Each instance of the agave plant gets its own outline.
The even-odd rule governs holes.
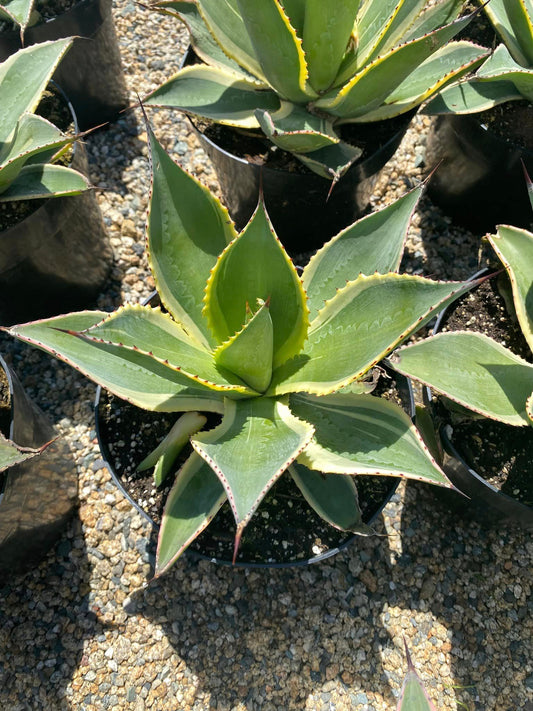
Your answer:
[[[533,426],[533,365],[487,336],[479,333],[465,332],[443,332],[424,341],[401,349],[391,359],[397,370],[424,383],[453,401],[480,415],[515,426]],[[525,230],[508,226],[498,226],[496,234],[487,237],[507,271],[510,279],[516,315],[525,339],[533,353],[533,309],[531,303],[531,291],[533,287],[533,234]]]
[[[448,86],[439,93],[425,108],[426,113],[440,114],[447,113],[473,113],[486,110],[504,102],[516,100],[526,100],[533,103],[533,0],[491,0],[487,2],[480,1],[494,28],[504,42],[498,46],[492,55],[473,76]]]
[[[407,672],[404,679],[396,711],[436,711],[435,707],[430,699],[424,686],[416,670],[411,658],[407,643],[404,638],[405,651],[407,663]]]
[[[416,479],[444,486],[449,484],[406,414],[398,405],[369,394],[368,375],[375,365],[441,308],[473,285],[467,282],[441,282],[397,272],[409,221],[422,188],[418,188],[386,208],[343,230],[311,258],[301,277],[276,236],[261,201],[245,229],[238,235],[225,209],[208,190],[171,160],[148,129],[152,158],[153,179],[147,230],[149,261],[163,308],[129,304],[112,313],[86,311],[11,327],[8,332],[63,359],[119,397],[149,411],[218,412],[223,420],[215,429],[197,431],[204,423],[194,418],[189,430],[193,452],[177,475],[165,507],[159,537],[156,574],[164,572],[206,526],[227,499],[236,520],[235,555],[245,528],[268,490],[285,471],[292,477],[308,501],[330,524],[345,530],[368,531],[361,517],[353,475],[378,474]]]
[[[440,0],[427,8],[425,0],[270,0],[161,0],[152,6],[159,10],[174,15],[185,23],[190,31],[192,47],[203,63],[186,66],[144,100],[147,105],[172,107],[233,127],[261,130],[274,144],[292,153],[310,169],[329,179],[337,180],[361,154],[361,149],[341,140],[338,128],[348,123],[381,121],[410,111],[432,96],[442,87],[477,66],[487,54],[487,50],[466,41],[449,42],[470,20],[470,16],[457,20],[463,3],[456,0]]]
[[[4,0],[0,5],[0,20],[10,22],[19,27],[20,31],[21,41],[23,38],[25,29],[31,24],[34,24],[34,18],[37,13],[34,11],[35,0]]]
[[[33,45],[12,55],[0,65],[0,95],[2,99],[2,109],[0,113],[0,202],[46,197],[77,194],[90,187],[86,177],[71,168],[54,164],[70,146],[76,137],[66,135],[49,121],[34,113],[51,78],[61,59],[71,46],[72,38]]]

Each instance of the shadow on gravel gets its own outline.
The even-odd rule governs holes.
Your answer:
[[[102,633],[106,630],[97,620],[88,600],[90,570],[79,518],[75,516],[56,546],[51,550],[39,566],[24,576],[16,578],[0,589],[0,708],[11,711],[26,709],[49,709],[55,711],[67,711],[71,706],[64,694],[76,668],[87,665],[87,672],[90,668],[88,659],[84,661],[83,650],[85,640]]]
[[[408,486],[402,519],[394,515],[397,499],[392,501],[392,525],[401,538],[363,538],[332,560],[299,570],[235,570],[185,558],[168,575],[131,600],[131,610],[158,623],[190,673],[198,677],[198,689],[210,696],[210,709],[228,711],[241,702],[248,711],[350,708],[359,711],[373,710],[373,693],[388,708],[394,708],[406,667],[402,638],[407,637],[414,661],[434,701],[442,695],[458,708],[479,711],[494,708],[526,708],[532,678],[527,679],[533,602],[529,596],[527,538],[505,531],[482,532],[475,524],[461,523],[438,502],[427,486]],[[345,705],[338,705],[340,692]]]
[[[361,538],[346,551],[323,563],[302,568],[280,570],[231,568],[185,558],[164,577],[133,598],[129,612],[135,612],[162,625],[165,635],[192,674],[197,675],[202,692],[211,694],[210,709],[233,709],[240,701],[249,710],[261,709],[267,711],[340,708],[329,704],[333,689],[340,685],[349,708],[366,709],[366,690],[378,690],[391,708],[396,707],[392,689],[399,690],[403,675],[403,666],[389,684],[383,670],[380,651],[391,642],[380,620],[389,589],[390,570],[388,541],[385,537]],[[177,596],[175,591],[186,589],[195,591]],[[384,531],[379,520],[375,529]],[[174,599],[174,605],[162,602]]]

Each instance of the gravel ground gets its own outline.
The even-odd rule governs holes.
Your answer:
[[[382,536],[361,540],[334,558],[316,566],[292,570],[235,570],[183,558],[163,580],[143,590],[152,568],[154,551],[150,528],[116,490],[98,452],[92,410],[95,387],[71,369],[32,349],[2,339],[0,345],[30,391],[67,439],[75,455],[80,481],[80,511],[58,544],[38,568],[0,590],[0,708],[7,711],[76,709],[90,711],[108,708],[167,711],[272,711],[306,709],[316,711],[381,711],[394,708],[405,670],[403,639],[407,640],[417,667],[439,711],[463,709],[510,711],[533,708],[531,560],[533,545],[528,534],[506,530],[484,530],[448,512],[432,491],[422,486],[401,486],[377,527]],[[135,111],[106,130],[87,139],[93,182],[102,189],[98,196],[116,256],[111,280],[98,306],[109,309],[125,301],[137,302],[154,288],[145,260],[143,235],[150,178],[145,133],[140,115]],[[142,95],[176,70],[187,39],[171,18],[161,18],[123,0],[115,4],[116,25],[129,87]],[[408,237],[406,270],[460,279],[476,268],[479,237],[456,228],[424,199]],[[417,118],[376,189],[374,206],[389,202],[422,177],[427,121]],[[160,141],[213,190],[217,185],[206,158],[183,118],[160,110],[150,114]]]

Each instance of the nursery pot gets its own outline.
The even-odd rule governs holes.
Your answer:
[[[318,248],[343,229],[351,224],[366,211],[376,183],[382,170],[398,148],[412,118],[416,114],[416,109],[394,119],[375,123],[351,125],[358,143],[364,152],[332,189],[332,182],[311,171],[295,158],[275,146],[259,131],[242,133],[231,127],[216,125],[216,137],[211,138],[202,122],[189,118],[202,146],[213,164],[220,186],[224,202],[239,231],[245,227],[257,206],[259,197],[262,192],[268,214],[278,237],[291,254],[298,255]],[[193,63],[198,60],[190,47],[183,58],[182,67]],[[239,156],[230,146],[245,154]],[[270,159],[265,162],[265,153]]]
[[[44,199],[41,206],[18,223],[0,232],[0,326],[55,315],[90,305],[99,293],[110,271],[112,253],[94,191],[90,190],[79,195]],[[88,174],[87,156],[83,144],[77,143],[74,148],[71,167]],[[72,113],[76,132],[78,126]]]
[[[70,9],[57,17],[26,29],[24,36],[24,46],[74,36],[75,40],[54,74],[54,78],[63,88],[72,102],[77,113],[79,125],[82,130],[113,120],[128,103],[128,95],[121,64],[120,54],[112,17],[112,0],[81,0]],[[20,34],[18,30],[0,33],[0,62],[9,56],[21,48]]]
[[[444,115],[435,118],[427,138],[426,164],[429,169],[437,168],[428,185],[428,192],[433,202],[458,223],[476,232],[493,231],[497,224],[510,224],[525,228],[532,222],[532,213],[523,172],[523,165],[533,175],[533,109],[529,118],[530,140],[526,149],[509,140],[505,140],[486,127],[479,115]]]
[[[236,565],[242,567],[294,567],[318,562],[334,555],[349,545],[357,536],[349,532],[339,531],[324,523],[307,504],[287,475],[282,476],[267,495],[244,532]],[[194,557],[225,565],[232,565],[233,542],[235,521],[227,503],[207,528],[187,549],[187,553]],[[116,485],[129,502],[152,526],[157,533],[159,526],[141,503],[133,497],[116,456],[116,449],[108,436],[105,411],[109,395],[99,387],[96,394],[95,407],[96,432],[102,457]],[[365,523],[370,524],[374,522],[397,488],[399,478],[364,476],[356,478]],[[147,412],[117,399],[121,412],[120,418],[125,421],[131,411],[136,419],[135,432],[147,432],[153,427],[159,426],[167,414],[168,422],[161,427],[161,437],[167,432],[180,413]],[[247,537],[260,547],[265,534],[266,527],[264,513],[269,510],[268,518],[272,518],[273,505],[277,508],[276,519],[283,526],[276,533],[280,540],[278,556],[269,555],[265,560],[261,550],[254,550],[247,544]],[[308,532],[301,527],[302,521],[316,520],[321,524],[320,535],[324,533],[331,537],[326,546],[324,537],[316,536],[317,540],[309,545],[309,554],[291,558],[283,555],[286,550],[292,550],[292,543],[302,541]],[[410,382],[401,375],[393,373],[396,385],[409,415],[414,418],[415,405]],[[146,444],[146,451],[142,450],[142,442],[138,441],[123,449],[132,460],[127,464],[132,472],[151,447]],[[378,494],[365,512],[364,508],[365,493],[377,488]],[[223,545],[228,554],[220,555],[216,553],[215,545]],[[147,302],[153,305],[159,303],[157,293]],[[128,442],[132,431],[122,433],[123,440]]]
[[[40,454],[8,469],[0,477],[0,588],[13,576],[27,571],[38,563],[60,536],[78,504],[77,473],[73,458],[64,440],[57,438],[51,424],[39,408],[28,398],[16,376],[0,355],[0,366],[6,375],[9,394],[9,424],[3,434],[21,447],[40,448],[46,443],[51,442]]]
[[[381,171],[397,149],[413,116],[413,112],[392,121],[384,139],[380,145],[354,163],[333,188],[330,181],[307,169],[294,158],[293,169],[263,165],[260,159],[241,157],[232,153],[207,136],[197,123],[192,122],[202,146],[212,162],[219,181],[224,201],[238,229],[242,230],[255,210],[262,190],[267,211],[277,234],[286,249],[294,255],[317,249],[339,232],[364,214]],[[258,154],[264,153],[267,139],[257,138],[256,142]],[[372,124],[360,128],[369,137],[372,133]],[[221,131],[227,133],[233,130],[224,126]]]
[[[448,421],[446,405],[437,401],[429,388],[424,388],[423,394],[425,403],[433,413],[443,450],[443,468],[447,476],[457,489],[466,496],[448,491],[438,492],[443,496],[450,507],[469,518],[473,518],[486,525],[517,525],[528,529],[533,528],[533,507],[500,490],[488,481],[477,470],[466,437],[455,436],[453,425]],[[518,436],[520,443],[528,442],[533,446],[533,427],[519,428],[497,422],[498,440],[493,444],[498,448],[505,447],[506,438]],[[457,307],[455,302],[441,312],[436,322],[433,333],[435,334],[441,331],[445,322]],[[490,451],[492,442],[484,440],[483,448]],[[531,477],[530,461],[523,475]],[[472,280],[489,272],[487,269],[473,276]],[[489,421],[482,418],[475,421],[489,425]]]

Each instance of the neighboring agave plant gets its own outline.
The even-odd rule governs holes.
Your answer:
[[[407,644],[404,639],[406,657],[408,668],[403,684],[396,711],[437,711],[428,695],[420,678],[415,669]]]
[[[342,141],[337,128],[348,123],[381,121],[409,111],[434,95],[439,89],[477,66],[487,54],[486,49],[465,41],[449,42],[470,20],[471,16],[457,19],[463,3],[456,0],[440,0],[428,7],[426,0],[283,0],[162,0],[152,5],[159,11],[174,15],[188,26],[194,51],[204,63],[185,67],[145,99],[145,105],[173,107],[226,125],[248,129],[260,129],[277,146],[292,153],[310,169],[329,179],[337,180],[361,154],[361,149]]]
[[[391,359],[395,368],[400,372],[424,383],[453,401],[481,415],[515,426],[533,426],[533,365],[518,356],[486,335],[474,332],[443,332],[424,341],[401,349]],[[511,284],[516,315],[524,336],[533,354],[533,308],[531,302],[531,292],[533,288],[533,234],[523,229],[499,225],[496,235],[487,237],[508,273]]]
[[[34,11],[35,0],[4,0],[0,5],[0,20],[11,22],[20,28],[21,41],[23,38],[24,32],[27,27],[35,22],[35,15],[39,15]]]
[[[72,44],[72,37],[55,41],[33,45],[12,55],[0,65],[0,96],[3,104],[0,113],[0,202],[77,194],[91,187],[85,176],[70,168],[54,164],[70,146],[76,137],[66,135],[49,121],[34,113],[51,78],[62,57]]]
[[[275,234],[261,202],[244,230],[238,235],[223,205],[203,186],[171,160],[148,129],[152,158],[153,182],[147,229],[149,260],[163,309],[127,304],[111,314],[91,310],[13,327],[8,332],[61,358],[116,395],[142,408],[158,411],[211,412],[222,414],[222,424],[208,431],[197,431],[204,423],[196,417],[177,434],[178,441],[189,427],[193,452],[179,472],[166,503],[159,535],[156,576],[166,570],[201,532],[227,499],[236,520],[235,555],[244,529],[268,490],[286,470],[310,504],[332,525],[345,530],[365,532],[352,475],[379,474],[416,479],[444,486],[450,486],[404,411],[395,404],[370,394],[369,372],[400,343],[430,319],[437,311],[473,285],[467,282],[443,282],[397,273],[410,218],[422,188],[417,188],[398,201],[346,228],[315,254],[300,276]],[[175,446],[173,434],[163,448]]]
[[[425,107],[424,112],[433,114],[454,113],[462,114],[483,111],[505,102],[516,100],[526,100],[533,103],[533,0],[479,0],[488,16],[494,28],[503,41],[474,75],[466,80],[450,85],[444,89]]]

